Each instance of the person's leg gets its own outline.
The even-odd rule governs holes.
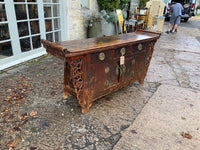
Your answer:
[[[169,23],[168,26],[168,31],[170,31],[171,25],[171,23]]]
[[[171,16],[170,21],[168,25],[168,31],[167,29],[166,33],[170,33],[170,29],[173,24],[175,18],[173,16],[172,18]]]
[[[175,24],[173,29],[172,32],[173,34],[177,29],[179,23],[180,25],[181,20],[181,16],[178,16],[175,20]]]
[[[175,32],[178,26],[179,25],[175,24],[173,29],[172,32]]]

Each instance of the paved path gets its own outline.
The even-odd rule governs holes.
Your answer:
[[[124,131],[122,131],[122,136],[114,148],[114,150],[170,150],[200,150],[200,71],[200,41],[198,41],[198,36],[200,36],[200,18],[195,18],[187,23],[182,23],[178,30],[178,34],[173,35],[171,34],[163,34],[157,44],[157,48],[152,59],[146,80],[148,82],[157,82],[162,83],[154,94],[150,99],[132,125]],[[188,134],[192,137],[191,139],[186,136]]]
[[[193,98],[194,96],[198,98],[198,94],[200,90],[200,47],[198,39],[200,32],[199,28],[200,18],[193,18],[187,23],[182,23],[176,35],[163,34],[156,44],[153,56],[144,85],[140,85],[135,83],[103,98],[95,102],[87,114],[81,114],[81,110],[76,98],[71,96],[66,100],[62,100],[63,62],[51,56],[36,59],[17,66],[14,68],[1,72],[0,77],[0,138],[0,149],[13,149],[20,150],[27,149],[56,150],[60,149],[71,150],[108,150],[120,148],[125,149],[121,143],[125,140],[127,146],[132,146],[136,139],[133,136],[143,132],[142,127],[137,131],[134,129],[137,124],[144,124],[145,128],[146,137],[152,137],[154,132],[146,131],[154,128],[145,124],[145,121],[140,121],[146,118],[146,121],[158,122],[158,120],[162,118],[161,114],[152,120],[147,116],[148,108],[152,108],[151,113],[158,111],[165,114],[165,111],[161,111],[161,107],[170,106],[179,103],[180,108],[184,105],[188,104],[191,110],[195,111],[191,118],[183,112],[178,116],[179,121],[186,122],[198,115],[198,107],[197,103]],[[178,129],[175,133],[179,141],[189,139],[180,139],[180,132],[190,132],[193,137],[190,141],[194,141],[197,137],[194,130],[182,130],[178,127],[171,130]],[[169,98],[170,94],[178,97],[175,102]],[[130,135],[131,139],[127,139],[130,130],[134,130]],[[145,135],[143,135],[143,140],[138,138],[138,141],[145,142]],[[170,130],[162,133],[172,135]],[[165,29],[168,26],[166,22]],[[185,102],[182,105],[181,100]],[[162,97],[163,99],[157,98]]]

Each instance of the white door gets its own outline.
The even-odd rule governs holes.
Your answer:
[[[45,54],[45,50],[42,46],[40,42],[41,39],[46,39],[53,42],[62,40],[61,38],[65,32],[62,24],[60,23],[65,15],[62,15],[62,8],[65,2],[58,0],[0,0],[0,70],[16,64],[39,56]]]

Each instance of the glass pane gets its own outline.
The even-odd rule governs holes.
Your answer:
[[[60,16],[59,7],[59,5],[54,5],[53,8],[53,16],[55,17]]]
[[[39,21],[32,21],[30,22],[31,28],[31,34],[35,34],[40,33],[39,25]]]
[[[0,46],[0,59],[2,59],[13,55],[12,51],[11,42],[4,42],[6,43],[1,43]]]
[[[60,19],[54,19],[54,30],[56,30],[60,29]]]
[[[43,0],[44,3],[51,3],[51,0]]]
[[[37,0],[27,0],[27,2],[37,2]]]
[[[18,27],[19,36],[21,37],[29,35],[28,24],[28,22],[21,22],[17,23]]]
[[[40,36],[36,36],[32,37],[33,48],[35,49],[41,47]]]
[[[1,22],[6,21],[7,21],[7,18],[5,8],[5,4],[0,4],[0,20]]]
[[[31,38],[26,38],[24,39],[20,39],[21,51],[24,52],[31,50],[30,39]]]
[[[22,20],[27,19],[26,8],[25,4],[20,4],[18,5],[19,4],[15,5],[15,9],[16,15],[17,20]]]
[[[38,18],[38,10],[37,5],[33,4],[29,5],[28,4],[29,14],[29,18],[31,19]]]
[[[56,42],[60,42],[61,40],[61,32],[55,32],[55,40]]]
[[[46,39],[49,41],[53,42],[53,33],[48,33],[50,34],[46,34]]]
[[[49,32],[47,31],[52,31],[52,20],[45,20],[46,31]]]
[[[25,0],[14,0],[14,2],[25,2]]]
[[[51,5],[44,5],[44,16],[45,18],[53,16],[51,14]]]
[[[10,39],[9,29],[8,28],[8,24],[1,24],[0,27],[0,41]]]
[[[59,0],[53,0],[53,3],[59,3]]]

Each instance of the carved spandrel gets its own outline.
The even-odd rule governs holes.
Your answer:
[[[84,81],[83,76],[83,63],[82,59],[76,59],[78,60],[73,60],[70,62],[71,72],[71,76],[70,74],[74,88],[77,95],[77,97],[79,100],[80,105],[84,106],[87,103],[84,100],[80,99],[80,95],[82,94],[83,90]]]

